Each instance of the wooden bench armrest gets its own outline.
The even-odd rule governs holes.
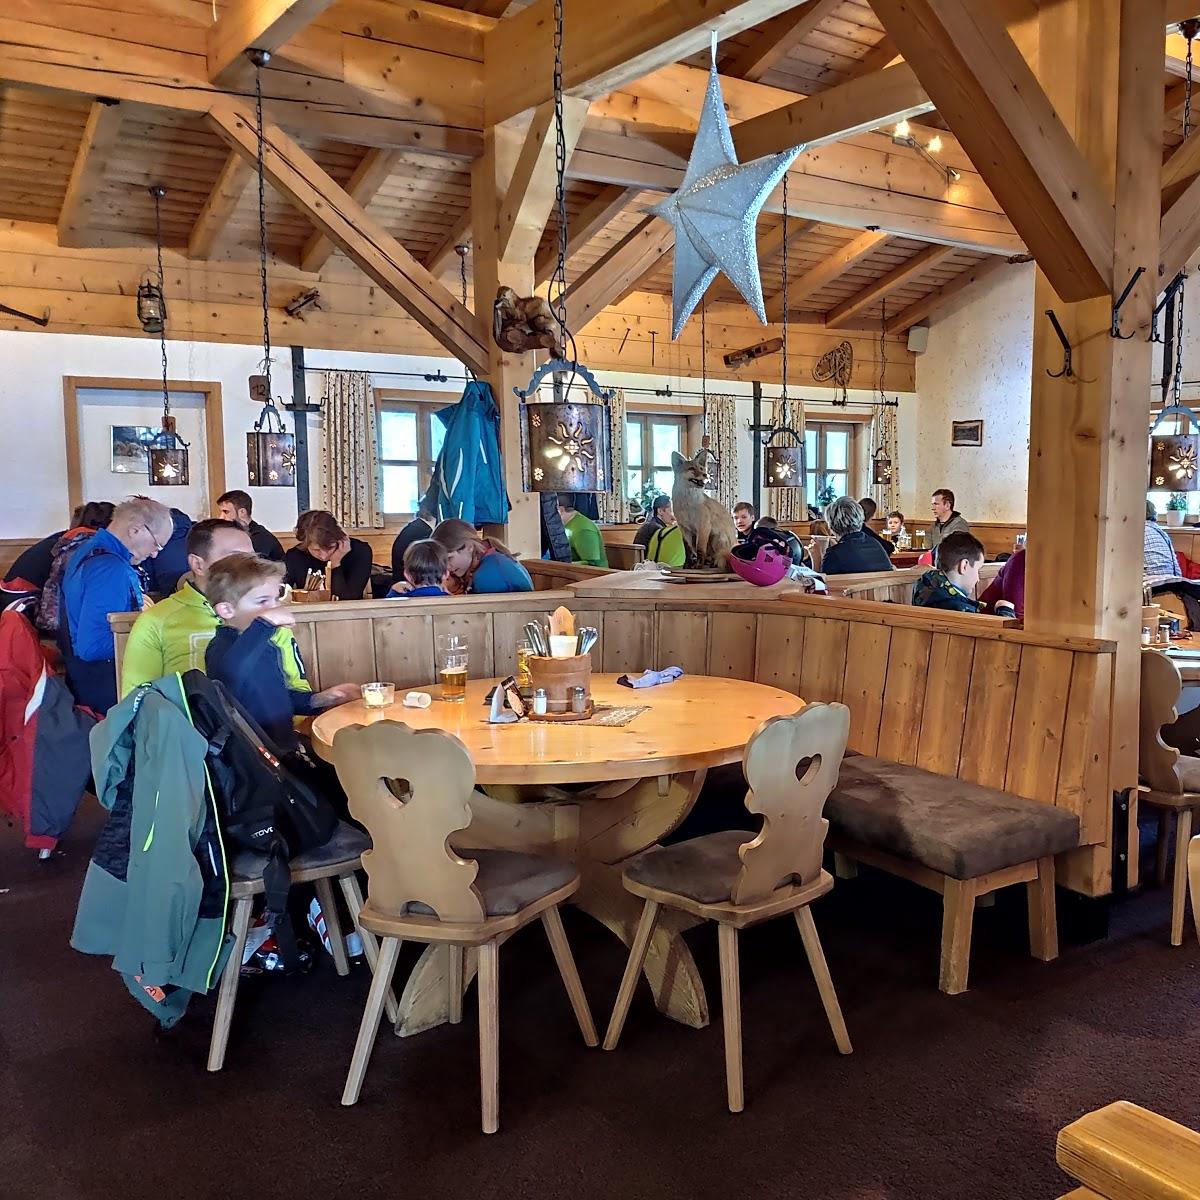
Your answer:
[[[1200,1134],[1132,1103],[1119,1101],[1084,1116],[1062,1129],[1057,1140],[1057,1162],[1067,1174],[1107,1200],[1200,1200]]]

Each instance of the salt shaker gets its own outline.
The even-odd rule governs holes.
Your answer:
[[[536,716],[542,716],[547,715],[548,707],[547,693],[542,687],[535,690],[533,698],[533,714]]]

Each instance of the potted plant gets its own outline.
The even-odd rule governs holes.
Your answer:
[[[1182,526],[1187,509],[1187,498],[1185,493],[1179,492],[1172,492],[1166,504],[1165,522],[1168,526],[1177,527]]]
[[[817,493],[817,502],[822,511],[837,498],[837,492],[830,482],[826,481]]]

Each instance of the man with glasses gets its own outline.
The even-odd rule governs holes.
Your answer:
[[[68,684],[78,703],[102,715],[117,702],[114,642],[108,619],[110,613],[142,610],[145,600],[137,565],[156,556],[171,537],[174,526],[169,508],[148,498],[134,498],[117,506],[107,529],[101,529],[74,554],[62,580],[62,614],[59,635]]]

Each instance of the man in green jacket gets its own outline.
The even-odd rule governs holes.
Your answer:
[[[609,566],[603,540],[597,524],[575,508],[576,500],[574,493],[558,493],[557,506],[572,553],[572,561],[605,568]]]
[[[206,649],[220,623],[203,592],[209,566],[230,554],[253,552],[250,535],[234,522],[221,519],[207,519],[193,525],[187,536],[188,573],[182,577],[176,591],[141,614],[131,629],[122,659],[120,697],[124,697],[137,687],[166,675],[193,669],[204,670]]]

